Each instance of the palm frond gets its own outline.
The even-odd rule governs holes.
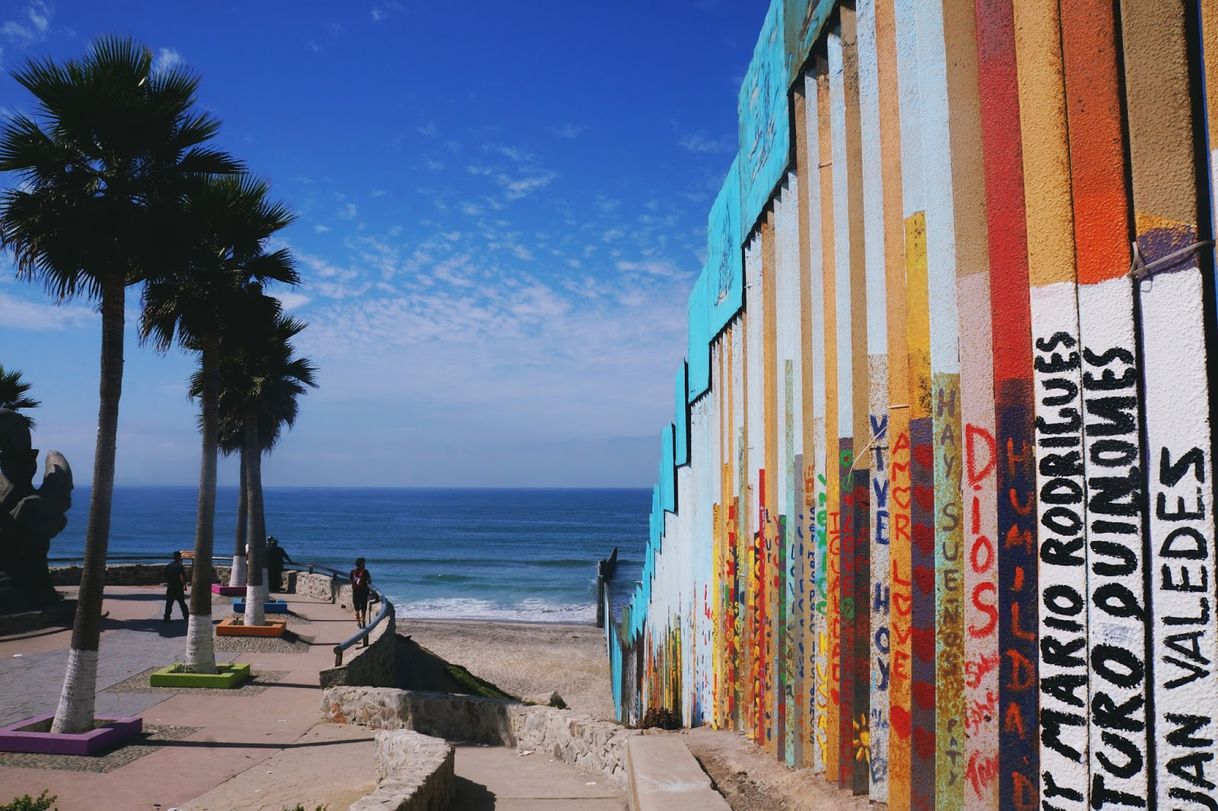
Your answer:
[[[22,372],[18,370],[6,371],[4,367],[0,364],[0,408],[6,408],[15,411],[37,408],[42,404],[27,395],[31,388],[31,384],[22,380]],[[27,415],[20,415],[31,429],[35,426],[35,421]]]

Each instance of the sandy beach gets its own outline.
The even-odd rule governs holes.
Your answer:
[[[570,708],[604,719],[613,719],[613,708],[603,630],[592,625],[471,620],[416,619],[407,617],[398,619],[397,630],[450,662],[462,665],[476,675],[525,700],[547,703],[553,692],[558,693]]]

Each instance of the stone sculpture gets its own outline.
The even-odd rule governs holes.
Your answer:
[[[0,407],[0,614],[42,607],[56,602],[58,598],[51,584],[47,560],[50,541],[66,527],[73,486],[71,470],[65,458],[57,450],[46,453],[44,474],[41,488],[34,487],[38,450],[33,448],[31,433],[26,418],[11,410]]]

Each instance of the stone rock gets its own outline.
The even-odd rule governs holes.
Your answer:
[[[337,686],[323,692],[322,712],[324,719],[340,723],[356,723],[379,729],[409,728],[424,734],[447,739],[508,746],[518,750],[544,752],[555,758],[604,776],[623,789],[627,789],[627,777],[624,768],[627,742],[641,732],[624,728],[614,722],[597,720],[588,715],[550,707],[528,706],[512,701],[462,695],[364,687]]]

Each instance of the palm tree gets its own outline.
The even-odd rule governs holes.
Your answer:
[[[229,456],[235,453],[239,455],[239,485],[234,550],[228,586],[245,586],[247,574],[246,559],[247,537],[247,479],[245,463],[241,450],[244,443],[239,419],[234,415],[231,419],[222,413],[219,446],[221,454]],[[194,390],[194,384],[192,380],[192,397]]]
[[[199,392],[202,453],[185,668],[191,672],[216,673],[216,665],[211,613],[211,565],[214,541],[217,451],[219,440],[219,352],[223,334],[242,331],[247,326],[233,316],[241,315],[240,300],[248,295],[261,296],[263,285],[275,281],[296,285],[300,281],[286,249],[267,253],[267,240],[293,220],[284,206],[267,200],[268,185],[247,176],[209,178],[190,193],[182,210],[186,249],[174,271],[153,277],[145,284],[141,337],[164,353],[176,342],[186,349],[199,353]]]
[[[252,317],[245,320],[252,327],[226,344],[220,370],[221,381],[220,408],[230,426],[240,419],[247,508],[246,525],[248,563],[244,622],[248,625],[265,624],[264,603],[268,595],[265,574],[265,547],[266,537],[261,470],[261,454],[275,443],[283,426],[293,425],[298,411],[298,398],[306,393],[307,387],[316,387],[316,367],[308,358],[295,357],[291,340],[306,327],[305,323],[277,312],[271,320]]]
[[[239,458],[239,485],[236,528],[233,560],[229,581],[229,586],[245,586],[247,575],[247,543],[248,501],[246,465],[244,451],[244,437],[243,414],[222,412],[220,416],[220,452],[227,456],[237,454]],[[259,441],[263,455],[270,454],[281,436],[283,429],[293,427],[298,412],[299,404],[295,393],[280,386],[275,387],[270,398],[264,398],[259,415]],[[192,396],[198,396],[195,391],[201,391],[201,378],[197,382],[192,378]]]
[[[241,165],[225,154],[202,146],[218,132],[218,119],[194,109],[198,80],[183,69],[153,72],[151,51],[129,39],[110,37],[98,40],[86,56],[60,64],[48,59],[29,61],[12,76],[37,99],[37,119],[20,114],[11,117],[0,131],[0,171],[15,172],[20,183],[0,197],[0,244],[14,252],[18,276],[41,281],[59,301],[80,295],[99,301],[102,319],[98,425],[83,570],[64,685],[51,729],[56,733],[77,732],[92,728],[103,587],[114,477],[117,424],[122,383],[125,291],[162,262],[163,240],[149,238],[161,212],[176,205],[186,186],[194,177],[238,171]]]
[[[0,365],[0,408],[6,408],[15,411],[39,407],[42,403],[27,396],[32,384],[22,381],[22,373],[19,369],[7,373],[2,365]],[[35,424],[34,420],[27,415],[19,415],[24,419],[28,427],[33,428]]]

